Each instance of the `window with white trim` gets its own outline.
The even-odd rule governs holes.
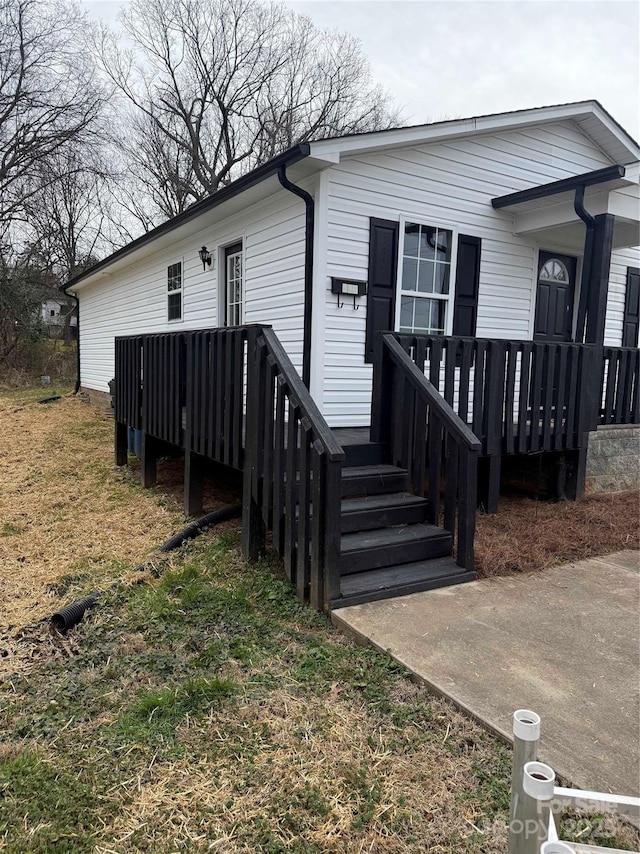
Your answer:
[[[420,223],[406,222],[402,236],[398,327],[400,332],[422,334],[445,334],[447,327],[447,315],[451,289],[451,264],[453,240],[453,231]]]
[[[168,312],[168,321],[182,320],[182,301],[183,289],[182,262],[178,262],[168,266],[167,271]]]
[[[238,326],[242,324],[243,318],[243,247],[241,242],[225,247],[225,326]]]

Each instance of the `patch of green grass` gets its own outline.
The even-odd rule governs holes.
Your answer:
[[[35,403],[39,400],[46,397],[63,396],[70,394],[73,390],[73,384],[58,383],[50,386],[36,385],[4,391],[2,391],[2,396],[15,402],[16,406],[24,406]],[[43,406],[55,406],[57,402],[52,402],[48,404],[40,404]]]
[[[22,529],[17,526],[10,523],[3,523],[0,527],[0,536],[12,536],[17,535],[22,533]]]
[[[112,729],[120,740],[137,743],[146,742],[155,744],[159,739],[172,741],[175,736],[175,729],[187,715],[194,717],[217,708],[236,693],[237,686],[231,679],[214,676],[210,678],[199,676],[188,678],[178,685],[140,692],[131,708],[121,714]]]
[[[511,751],[409,682],[406,671],[383,653],[351,644],[331,626],[326,616],[300,605],[276,562],[268,559],[249,566],[238,556],[236,532],[203,537],[180,551],[177,564],[152,585],[116,586],[101,599],[99,607],[69,635],[78,652],[67,660],[43,662],[0,695],[0,727],[12,741],[27,745],[24,764],[13,767],[16,758],[5,760],[5,777],[0,777],[0,800],[5,779],[11,808],[0,831],[12,839],[11,852],[77,852],[95,850],[95,845],[124,852],[204,851],[211,841],[228,834],[233,850],[311,854],[328,850],[355,850],[375,839],[383,851],[386,838],[398,843],[397,851],[505,852],[506,831],[497,846],[489,846],[483,829],[507,825]],[[422,780],[404,781],[414,765],[425,769],[424,790],[437,778],[439,788],[453,793],[435,806],[424,800]],[[75,566],[57,588],[61,596],[84,584],[83,572],[95,577],[96,564]],[[136,824],[137,802],[157,781],[142,824]],[[111,564],[104,572],[116,581],[122,568]],[[186,815],[184,828],[170,823],[172,814]],[[114,814],[131,822],[113,830]],[[61,813],[48,808],[60,797]],[[40,790],[47,787],[47,797],[40,807]]]
[[[97,794],[94,783],[81,768],[76,771],[71,763],[47,760],[36,752],[26,749],[16,756],[0,762],[0,797],[2,804],[0,819],[0,838],[4,836],[6,846],[2,849],[13,854],[76,854],[93,851],[95,843],[92,816],[96,810],[103,815],[109,811],[108,802]]]

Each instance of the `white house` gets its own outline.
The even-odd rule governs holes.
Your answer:
[[[81,385],[105,393],[114,374],[115,336],[259,323],[272,325],[291,359],[304,376],[319,408],[331,427],[369,425],[373,333],[381,329],[519,340],[584,341],[607,345],[637,345],[640,254],[640,147],[597,102],[588,101],[323,140],[296,146],[114,253],[64,286],[80,301]]]
[[[44,301],[41,306],[41,318],[43,325],[47,328],[48,332],[51,337],[60,337],[63,332],[67,313],[73,309],[73,302],[68,298],[61,296],[54,298],[49,298]],[[70,318],[70,326],[74,331],[78,323],[75,315]]]
[[[472,580],[476,504],[497,510],[503,456],[518,465],[545,458],[559,496],[579,497],[587,485],[591,434],[617,433],[618,472],[638,463],[635,435],[640,418],[638,329],[640,325],[640,148],[598,103],[591,101],[324,140],[298,145],[113,254],[65,286],[80,299],[81,384],[86,389],[105,393],[114,374],[115,461],[126,464],[129,428],[139,431],[141,482],[148,487],[155,481],[156,461],[168,445],[184,451],[185,514],[199,513],[206,458],[243,471],[243,552],[253,558],[264,545],[266,529],[301,600],[331,608]]]

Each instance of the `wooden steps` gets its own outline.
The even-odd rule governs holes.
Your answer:
[[[424,522],[426,518],[428,503],[426,499],[402,492],[342,499],[341,506],[342,534],[398,525],[404,525]]]
[[[332,610],[382,599],[395,597],[475,580],[476,576],[475,572],[468,572],[457,565],[452,557],[442,557],[436,559],[382,568],[365,573],[348,575],[341,579],[341,597],[331,601],[329,606]]]
[[[381,464],[377,465],[347,467],[343,469],[342,482],[342,498],[404,491],[407,487],[407,470],[390,465]]]
[[[340,595],[328,604],[333,609],[475,580],[476,574],[459,567],[452,556],[452,536],[450,532],[428,522],[429,504],[428,499],[406,492],[409,478],[406,470],[383,462],[387,449],[367,441],[364,447],[352,444],[342,475],[340,578]],[[367,458],[375,461],[368,465],[362,464],[362,460]]]
[[[341,560],[340,564],[341,576],[372,569],[451,555],[452,549],[452,539],[450,534],[437,526],[425,524],[412,524],[400,527],[388,527],[344,534],[341,539]]]

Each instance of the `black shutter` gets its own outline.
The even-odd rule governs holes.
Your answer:
[[[375,218],[370,218],[370,225],[368,275],[368,287],[366,329],[365,362],[373,362],[375,332],[393,330],[395,317],[395,300],[398,258],[398,245],[399,223]]]
[[[627,268],[627,276],[624,313],[622,346],[627,347],[634,347],[638,346],[638,332],[640,324],[640,269],[636,268]]]
[[[453,323],[453,335],[466,336],[475,336],[476,332],[477,310],[480,266],[481,238],[460,234],[458,240],[455,297]]]

